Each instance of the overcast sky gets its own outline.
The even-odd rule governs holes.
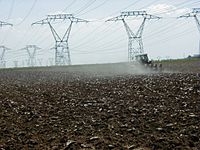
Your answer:
[[[27,52],[21,49],[28,45],[36,45],[42,49],[37,51],[37,59],[43,59],[43,66],[51,63],[47,61],[54,57],[55,52],[51,48],[55,45],[54,40],[49,28],[47,25],[41,26],[31,26],[31,23],[44,19],[48,14],[67,13],[71,13],[75,16],[92,22],[86,23],[74,24],[72,30],[69,41],[70,51],[71,52],[72,64],[76,64],[118,62],[122,62],[127,61],[128,49],[128,38],[122,22],[104,22],[109,18],[117,16],[123,11],[146,10],[148,13],[163,17],[161,20],[151,20],[146,23],[143,38],[145,52],[149,54],[151,58],[155,59],[174,58],[181,58],[198,53],[199,45],[199,34],[194,18],[182,19],[175,19],[179,16],[189,12],[194,8],[200,7],[200,0],[0,0],[1,11],[0,12],[0,21],[5,21],[13,24],[13,27],[4,27],[0,29],[0,45],[4,45],[12,50],[6,51],[5,59],[7,60],[7,66],[13,66],[13,61],[18,61],[19,65],[25,65],[28,58]],[[53,25],[61,36],[69,26],[69,22],[59,22]],[[127,21],[132,29],[135,33],[143,19],[138,18],[132,18]]]

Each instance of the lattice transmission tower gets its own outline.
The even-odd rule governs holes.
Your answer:
[[[135,56],[144,53],[143,38],[142,39],[145,24],[147,20],[157,19],[161,19],[161,17],[159,17],[152,15],[146,13],[146,11],[128,11],[124,12],[121,12],[121,15],[110,19],[106,21],[122,21],[126,30],[126,31],[128,35],[129,42],[128,43],[128,61],[130,62],[135,60]],[[136,33],[133,32],[127,22],[126,19],[130,17],[142,17],[143,19],[143,20],[139,28]]]
[[[5,56],[5,52],[8,50],[10,50],[10,49],[4,46],[0,46],[0,68],[5,68],[6,66]]]
[[[5,55],[5,51],[10,49],[4,46],[0,46],[0,68],[5,68],[6,66],[6,62],[4,57]],[[7,26],[14,26],[11,24],[6,22],[0,21],[0,27]]]
[[[200,18],[199,20],[200,14],[200,8],[193,8],[192,12],[190,13],[188,13],[184,15],[177,17],[180,18],[194,18],[196,22],[196,23],[200,34]],[[200,54],[200,38],[199,40],[199,56]]]
[[[21,49],[22,50],[26,50],[28,54],[29,58],[28,59],[28,66],[31,67],[36,66],[36,51],[42,49],[40,48],[35,45],[27,45],[26,47]]]
[[[69,47],[68,45],[70,33],[72,28],[73,23],[86,22],[86,23],[89,21],[74,17],[72,14],[58,14],[56,15],[48,15],[47,18],[40,21],[36,22],[31,25],[35,25],[38,24],[42,25],[46,24],[49,25],[50,29],[55,41],[55,64],[56,66],[67,65],[71,65],[71,59]],[[63,36],[60,36],[52,25],[52,22],[58,21],[61,20],[69,20],[70,22],[70,24],[68,28],[64,34]]]

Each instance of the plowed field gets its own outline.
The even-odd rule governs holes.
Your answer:
[[[112,149],[116,150],[123,149],[147,150],[152,149],[177,149],[200,150],[200,78],[198,73],[179,73],[137,74],[123,74],[108,75],[92,74],[80,72],[66,71],[51,68],[49,69],[22,69],[4,70],[0,71],[0,149],[52,149],[56,150],[65,149],[82,149],[86,150],[99,149]]]

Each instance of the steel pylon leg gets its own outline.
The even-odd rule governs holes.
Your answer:
[[[142,36],[144,29],[144,27],[146,19],[145,17],[144,19],[138,30],[136,34],[134,34],[132,30],[131,30],[129,26],[124,19],[122,20],[124,24],[125,28],[126,29],[129,40],[128,49],[128,61],[130,62],[135,61],[135,56],[141,54],[145,53],[144,52],[144,50]]]

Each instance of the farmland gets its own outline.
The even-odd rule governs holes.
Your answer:
[[[162,65],[168,70],[161,73],[151,72],[141,68],[135,70],[131,67],[123,64],[103,65],[96,65],[64,67],[14,69],[0,70],[0,149],[83,149],[112,149],[116,150],[121,149],[187,149],[200,150],[200,92],[199,61],[191,62],[179,62],[166,62]]]

